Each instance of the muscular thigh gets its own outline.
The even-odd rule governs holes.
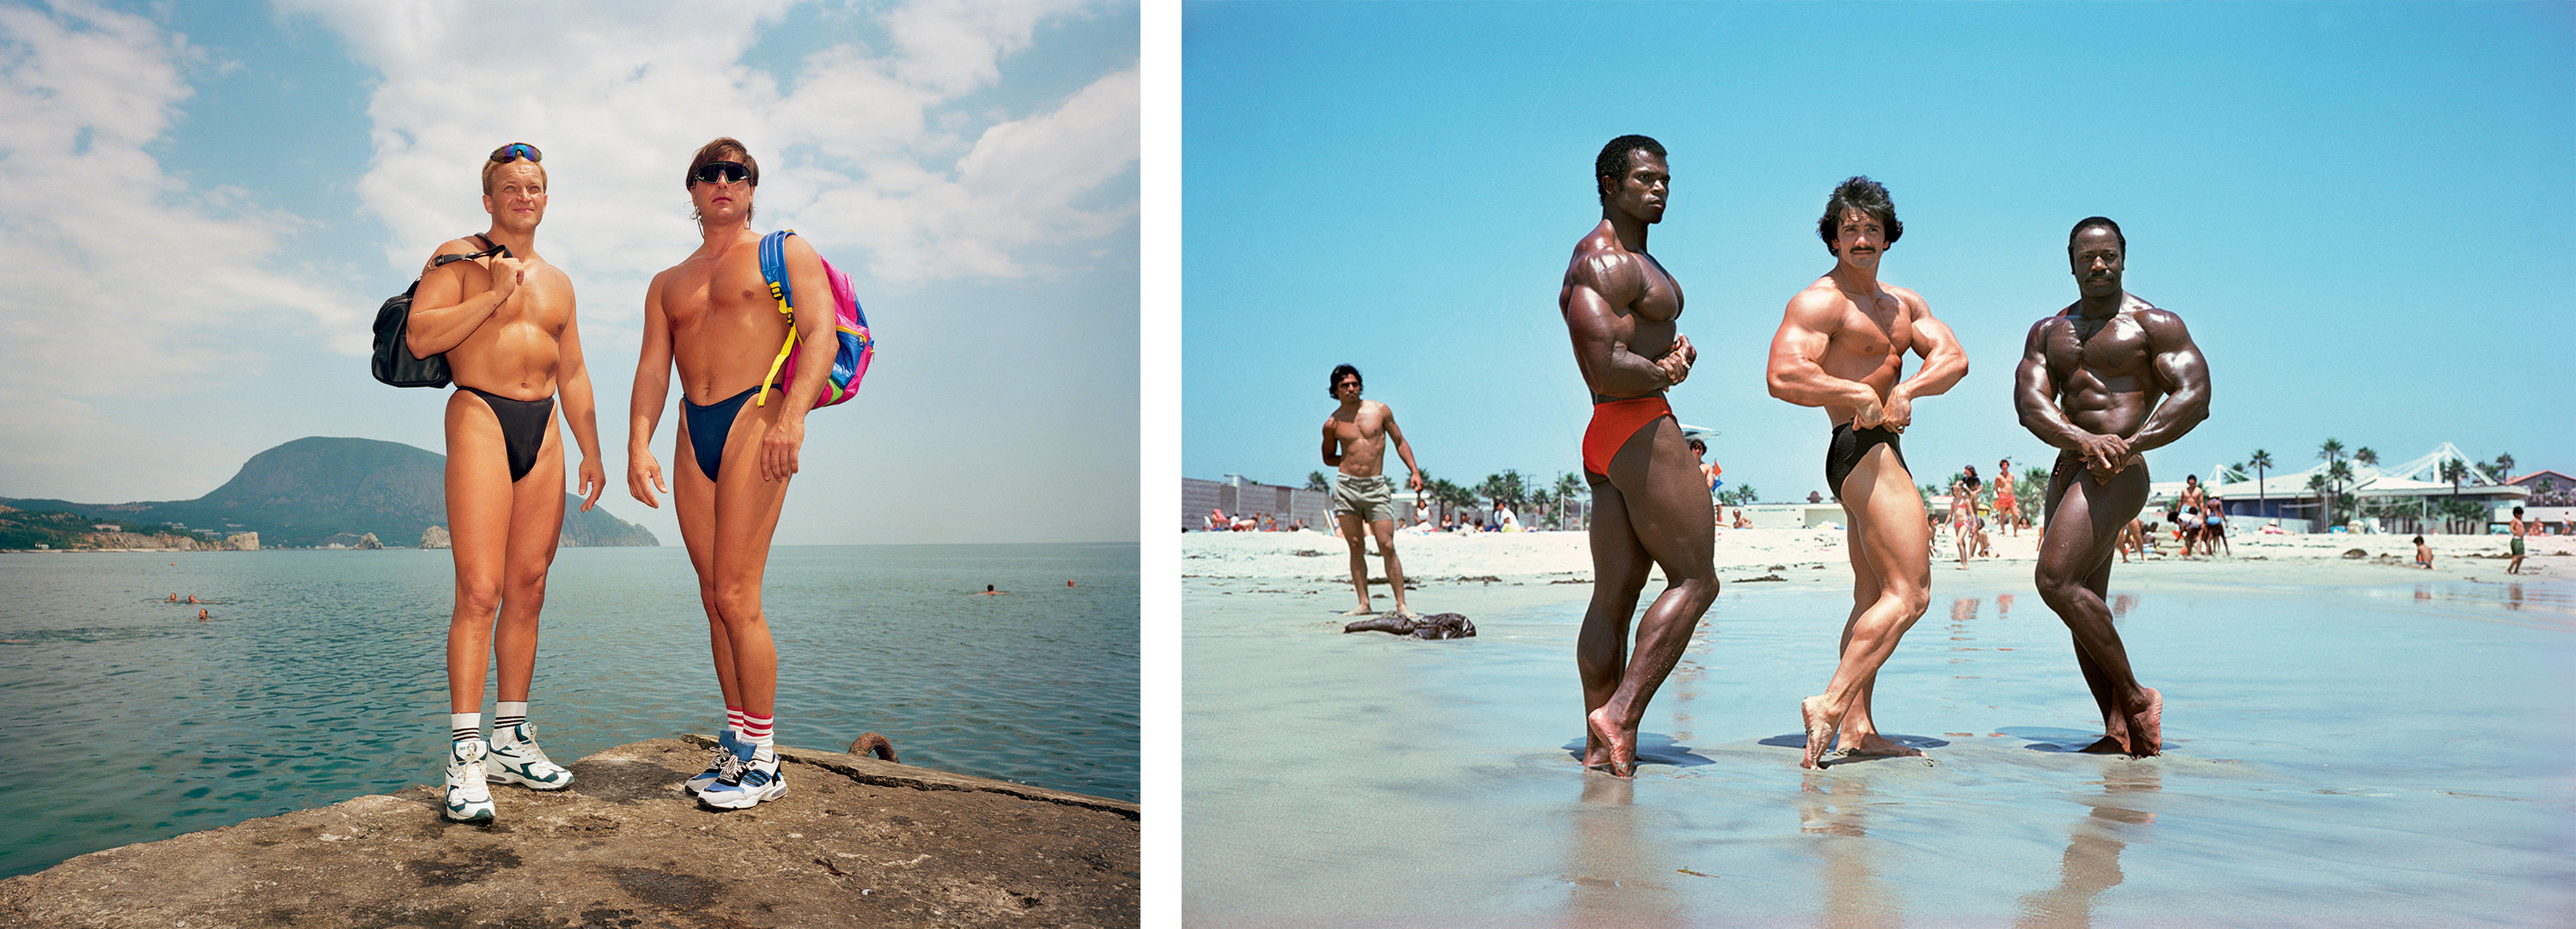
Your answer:
[[[460,582],[473,579],[496,583],[505,559],[514,501],[504,438],[496,417],[480,400],[461,390],[451,394],[444,417],[447,450],[443,486],[454,561]]]
[[[542,575],[550,565],[560,540],[564,510],[564,455],[558,430],[550,418],[537,460],[526,475],[511,485],[507,570],[512,576]]]
[[[2116,474],[2108,483],[2097,483],[2083,467],[2061,466],[2052,474],[2047,505],[2048,531],[2042,540],[2040,568],[2082,575],[2110,556],[2125,527],[2139,514],[2148,495],[2150,479],[2146,467],[2141,463]]]
[[[736,420],[725,450],[725,464],[714,485],[711,528],[714,570],[719,578],[757,578],[763,571],[774,530],[782,511],[789,480],[764,480],[758,458],[759,444],[778,408],[745,405]]]
[[[684,415],[672,454],[670,467],[673,508],[694,571],[703,582],[711,577],[713,568],[715,483],[704,475],[695,458]]]
[[[1626,520],[1635,538],[1670,578],[1713,574],[1714,525],[1709,517],[1713,503],[1705,480],[1674,418],[1658,417],[1630,437],[1609,462],[1607,477],[1623,501]]]
[[[1844,505],[1853,522],[1850,531],[1856,552],[1855,562],[1865,556],[1875,580],[1882,585],[1908,580],[1928,586],[1930,529],[1922,503],[1908,471],[1889,446],[1879,445],[1867,451],[1844,482]]]

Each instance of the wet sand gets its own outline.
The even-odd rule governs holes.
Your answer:
[[[1190,925],[2554,926],[2576,918],[2576,586],[2565,540],[2535,540],[2534,578],[2504,577],[2496,539],[2436,539],[2438,571],[2397,567],[2375,556],[2412,550],[2402,537],[2299,537],[2238,544],[2232,560],[2133,564],[2114,569],[2114,608],[2143,681],[2165,693],[2165,755],[2147,760],[2072,753],[2102,733],[2061,625],[2029,589],[2028,536],[1963,572],[1936,562],[1933,605],[1880,675],[1877,705],[1881,729],[1925,749],[1928,759],[1836,759],[1822,772],[1801,771],[1797,700],[1822,689],[1850,595],[1837,533],[1730,531],[1718,546],[1725,591],[1645,718],[1641,775],[1631,782],[1583,772],[1574,760],[1584,738],[1571,647],[1590,588],[1580,535],[1399,540],[1417,612],[1465,612],[1480,636],[1438,643],[1339,632],[1351,600],[1340,543],[1323,535],[1194,536],[1184,542],[1184,911]]]

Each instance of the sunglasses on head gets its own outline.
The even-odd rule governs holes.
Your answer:
[[[492,162],[505,164],[523,157],[530,162],[542,162],[542,154],[536,147],[523,143],[512,143],[495,150],[489,157]]]
[[[741,182],[750,176],[750,172],[742,163],[731,161],[715,161],[700,165],[692,176],[695,181],[711,184]]]

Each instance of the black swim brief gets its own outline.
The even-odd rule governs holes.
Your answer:
[[[481,397],[494,414],[503,434],[511,479],[514,484],[532,470],[547,434],[551,428],[555,398],[551,396],[532,401],[522,401],[458,384],[461,389]]]
[[[716,480],[720,471],[724,450],[734,421],[741,406],[764,388],[755,387],[709,405],[700,406],[682,398],[683,410],[694,456],[703,474],[711,481]]]
[[[1884,426],[1856,430],[1849,422],[1836,425],[1832,435],[1825,464],[1825,472],[1829,489],[1837,501],[1842,500],[1842,484],[1872,446],[1884,444],[1889,447],[1901,467],[1905,465],[1897,432]]]

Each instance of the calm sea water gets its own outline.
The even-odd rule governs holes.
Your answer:
[[[454,580],[446,551],[0,554],[0,756],[17,775],[70,789],[0,791],[0,878],[39,870],[75,855],[438,781],[448,740],[443,649]],[[764,603],[781,656],[777,738],[785,745],[839,751],[864,730],[888,735],[905,763],[1124,800],[1138,799],[1138,547],[1134,544],[782,546],[772,552]],[[530,719],[551,756],[566,762],[614,745],[689,732],[714,733],[723,710],[709,658],[707,626],[683,548],[562,549],[550,577]],[[172,593],[210,601],[211,622],[196,621],[197,607],[162,603]],[[991,583],[1008,596],[974,596]]]

